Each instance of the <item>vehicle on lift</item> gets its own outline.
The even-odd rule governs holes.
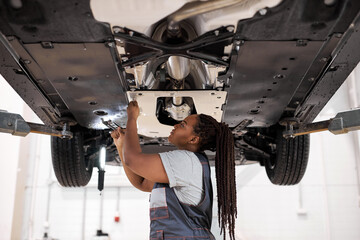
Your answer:
[[[0,73],[49,128],[74,134],[71,139],[52,137],[51,142],[54,171],[61,186],[85,186],[91,178],[93,167],[98,166],[99,148],[104,145],[107,150],[107,164],[121,164],[108,130],[118,126],[126,127],[126,108],[129,101],[137,99],[141,111],[138,124],[141,145],[144,152],[168,151],[174,149],[166,139],[174,125],[192,113],[204,113],[228,124],[234,132],[236,163],[240,165],[258,163],[264,167],[271,182],[280,185],[291,185],[299,183],[305,173],[309,152],[309,135],[285,138],[282,132],[300,128],[306,124],[311,123],[358,63],[360,52],[353,50],[359,47],[360,0],[296,0],[246,1],[242,0],[192,1],[152,23],[145,22],[142,31],[128,26],[119,26],[93,18],[98,6],[106,7],[105,3],[87,0],[54,1],[44,0],[14,1],[2,0],[0,4]],[[214,159],[213,153],[208,152],[210,162]]]

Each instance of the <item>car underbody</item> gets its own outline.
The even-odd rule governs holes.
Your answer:
[[[360,2],[356,0],[338,0],[216,1],[186,1],[175,4],[173,12],[149,14],[153,20],[132,23],[128,16],[121,17],[125,4],[119,4],[118,8],[100,1],[79,0],[61,1],[30,0],[26,1],[4,0],[0,2],[0,73],[47,126],[82,133],[86,163],[93,162],[98,156],[99,146],[106,146],[108,150],[107,164],[120,164],[116,149],[112,143],[109,131],[114,126],[126,127],[126,109],[129,101],[138,100],[140,108],[138,127],[143,152],[169,151],[175,148],[166,140],[174,124],[195,113],[205,113],[229,125],[234,134],[236,159],[237,164],[259,163],[274,169],[277,160],[272,160],[276,154],[279,136],[289,121],[296,121],[298,125],[311,123],[359,62],[360,52],[356,50],[359,46]],[[293,145],[309,143],[307,139],[293,141]],[[114,22],[107,17],[118,13]],[[209,158],[212,162],[215,156],[209,151]],[[157,4],[166,4],[165,0]]]

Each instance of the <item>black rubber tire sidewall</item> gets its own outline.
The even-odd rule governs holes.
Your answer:
[[[83,134],[82,132],[74,132],[74,137],[71,139],[62,139],[58,137],[51,137],[51,142],[52,158],[53,168],[57,179],[61,186],[68,187],[79,187],[87,185],[91,178],[93,167],[91,162],[87,170],[84,153]]]
[[[307,166],[309,154],[310,139],[310,135],[304,135],[286,139],[282,137],[280,130],[276,139],[277,146],[276,155],[272,157],[272,163],[271,165],[268,159],[265,163],[265,166],[268,177],[273,184],[280,185],[294,185],[299,183],[303,177],[305,173]]]

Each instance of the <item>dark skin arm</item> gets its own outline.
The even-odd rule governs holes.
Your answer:
[[[116,130],[119,134],[118,140],[113,137],[119,153],[121,159],[124,165],[127,176],[134,186],[138,188],[143,191],[151,191],[154,184],[154,182],[165,183],[169,183],[167,175],[164,168],[159,154],[143,154],[139,142],[137,131],[137,126],[136,122],[139,115],[139,108],[136,100],[129,103],[127,111],[128,117],[126,133],[122,139],[120,139],[121,133],[120,129]]]
[[[126,165],[124,162],[123,150],[123,146],[125,133],[125,129],[121,129],[120,126],[118,129],[114,130],[111,134],[112,137],[116,146],[126,175],[133,186],[142,191],[149,192],[152,190],[154,183],[140,176],[135,173],[128,167]]]

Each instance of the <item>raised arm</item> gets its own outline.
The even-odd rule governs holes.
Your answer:
[[[133,101],[129,103],[127,110],[128,116],[127,126],[127,130],[125,135],[124,146],[123,148],[124,152],[124,161],[125,165],[129,168],[136,174],[152,182],[167,183],[169,182],[168,178],[163,165],[159,154],[143,154],[139,142],[137,131],[137,119],[139,115],[139,107],[136,101]]]
[[[142,191],[149,192],[151,192],[152,188],[153,188],[154,182],[148,180],[142,177],[135,173],[128,167],[126,165],[124,162],[123,150],[123,146],[125,133],[125,129],[121,129],[119,126],[119,128],[111,133],[111,135],[117,148],[122,164],[124,168],[125,173],[127,176],[132,185]]]

